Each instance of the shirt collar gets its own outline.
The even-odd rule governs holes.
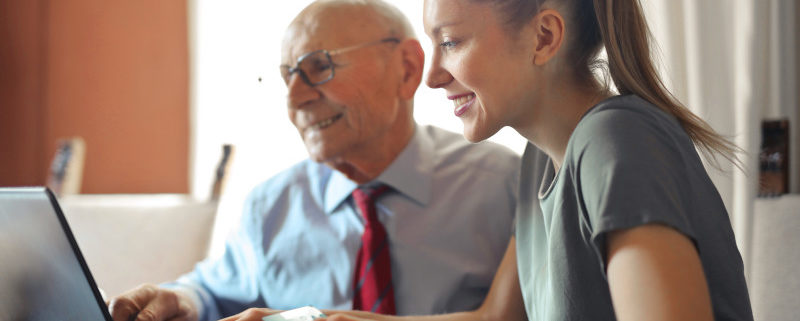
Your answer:
[[[420,126],[416,126],[414,134],[405,148],[391,164],[379,176],[376,180],[391,186],[394,190],[407,196],[423,206],[430,202],[433,176],[434,152],[433,142]],[[329,215],[348,198],[358,185],[339,172],[334,170],[325,188],[324,195],[324,210]]]

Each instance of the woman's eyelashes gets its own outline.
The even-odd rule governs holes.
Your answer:
[[[447,41],[442,41],[438,46],[444,49],[451,49],[455,47],[458,43],[457,41],[451,40],[445,40]]]

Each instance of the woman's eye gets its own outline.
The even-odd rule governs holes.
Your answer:
[[[440,47],[447,49],[455,47],[457,44],[457,42],[455,41],[444,41],[439,44]]]

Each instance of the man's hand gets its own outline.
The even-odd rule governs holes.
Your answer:
[[[187,294],[177,291],[160,288],[154,285],[146,284],[123,294],[111,300],[109,304],[110,313],[114,321],[127,321],[131,320],[142,321],[162,321],[166,320],[175,321],[196,321],[198,318],[197,309],[191,299]]]
[[[250,308],[239,314],[225,318],[219,321],[262,321],[263,317],[267,316],[281,312],[281,310],[276,310],[265,308]]]

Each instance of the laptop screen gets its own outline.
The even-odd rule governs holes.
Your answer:
[[[109,320],[105,305],[99,297],[97,290],[63,216],[54,199],[44,188],[0,188],[0,259],[0,321],[41,320]]]

